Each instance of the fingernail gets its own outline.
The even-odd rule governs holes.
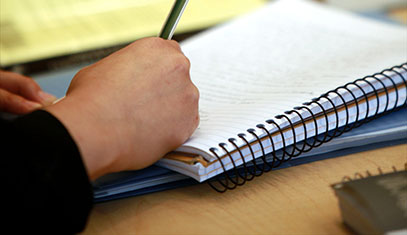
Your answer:
[[[40,108],[44,106],[39,103],[35,102],[34,102],[27,100],[25,100],[24,103],[27,108],[31,110],[41,109]]]
[[[39,91],[38,94],[41,99],[43,104],[46,105],[52,104],[57,98],[54,96],[50,94],[43,91]]]

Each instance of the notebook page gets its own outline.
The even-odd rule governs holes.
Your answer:
[[[219,161],[215,161],[204,168],[201,164],[187,165],[180,162],[163,159],[160,161],[161,165],[192,177],[201,182],[223,172],[243,164],[243,157],[246,163],[250,162],[254,157],[258,158],[272,152],[283,148],[283,146],[290,146],[296,142],[297,152],[306,146],[301,141],[308,137],[310,143],[314,141],[312,137],[317,133],[325,133],[328,125],[328,130],[337,129],[337,126],[342,126],[346,123],[352,124],[356,119],[356,114],[358,113],[360,118],[364,117],[367,113],[366,106],[363,101],[358,104],[360,112],[355,112],[355,105],[348,106],[349,116],[343,108],[337,116],[333,113],[328,114],[327,118],[323,117],[317,118],[315,126],[313,121],[307,122],[303,125],[296,126],[294,132],[291,128],[282,133],[278,132],[271,136],[267,136],[261,139],[262,147],[260,146],[258,141],[254,141],[249,148],[247,146],[241,147],[239,151],[232,152],[230,148],[232,144],[222,146],[214,150],[219,156],[222,156],[223,148],[228,149],[229,153],[228,156],[222,157],[222,165]],[[381,93],[379,100],[380,100],[378,107],[376,98],[369,101],[369,116],[374,115],[377,106],[381,111],[385,110],[385,106],[394,107],[396,103],[400,106],[406,102],[406,88],[400,90],[398,98],[396,97],[394,92],[389,92],[389,98],[388,102],[385,94]],[[278,154],[275,158],[288,160],[289,156],[284,154]],[[287,148],[287,152],[293,154],[292,148]],[[295,158],[306,157],[304,153]],[[407,79],[407,73],[403,72],[404,79]],[[332,135],[339,134],[340,131],[329,134]],[[272,156],[267,155],[270,163]],[[265,125],[268,130],[271,126]],[[290,115],[286,115],[292,119],[294,118]],[[320,140],[327,137],[319,137]],[[269,141],[272,137],[273,142]],[[305,138],[304,132],[307,133]],[[229,159],[232,158],[233,162]]]
[[[273,3],[256,12],[193,38],[182,45],[183,51],[192,63],[191,78],[200,90],[201,96],[200,102],[201,124],[191,138],[177,150],[195,152],[207,151],[205,157],[214,160],[208,150],[231,137],[236,138],[237,133],[244,133],[249,128],[253,128],[258,124],[334,88],[356,79],[402,63],[406,61],[407,39],[406,28],[371,21],[346,13],[324,7],[312,2],[295,0],[286,0]]]

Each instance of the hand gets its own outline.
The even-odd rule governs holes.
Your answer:
[[[44,106],[49,105],[55,101],[56,97],[42,91],[38,84],[32,79],[16,73],[3,71],[0,71],[0,112],[7,112],[17,114],[25,114],[31,112]]]
[[[149,38],[139,40],[119,51],[92,65],[83,69],[76,75],[71,83],[66,96],[61,102],[45,108],[64,123],[78,145],[91,179],[94,179],[106,173],[126,170],[141,169],[157,161],[168,152],[174,149],[186,141],[197,127],[199,121],[198,106],[198,90],[191,82],[189,74],[189,61],[182,53],[178,44],[174,41],[169,41],[157,38]]]

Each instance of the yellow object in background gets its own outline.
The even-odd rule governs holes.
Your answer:
[[[1,67],[86,51],[127,43],[139,38],[149,36],[157,36],[174,1],[172,0],[45,0],[0,0],[0,63]],[[178,26],[176,33],[198,30],[211,26],[258,7],[264,4],[267,0],[191,0],[188,5]]]
[[[403,8],[395,9],[389,11],[389,17],[395,20],[402,22],[403,24],[407,24],[407,7]]]

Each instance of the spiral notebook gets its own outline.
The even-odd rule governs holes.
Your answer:
[[[377,117],[406,106],[407,81],[407,40],[406,27],[387,24],[366,19],[310,1],[286,0],[273,2],[259,10],[198,35],[182,43],[182,49],[191,62],[191,78],[200,90],[200,109],[201,121],[197,130],[187,142],[157,163],[162,166],[189,176],[200,182],[221,175],[221,186],[227,188],[233,188],[256,176],[258,171],[267,171],[293,158],[301,157],[303,153]],[[254,171],[248,170],[250,165],[255,167],[260,163],[265,163]],[[227,172],[233,172],[236,177],[230,177]]]
[[[407,143],[407,109],[404,109],[391,113],[344,134],[321,146],[314,148],[310,151],[301,155],[301,158],[294,158],[291,160],[283,163],[275,169],[281,169],[308,163],[315,161],[337,157],[363,151],[405,143]],[[198,184],[198,181],[179,173],[154,165],[142,170],[122,172],[109,174],[99,178],[93,182],[94,198],[94,202],[101,202],[133,196],[137,196],[149,193],[155,192]]]

